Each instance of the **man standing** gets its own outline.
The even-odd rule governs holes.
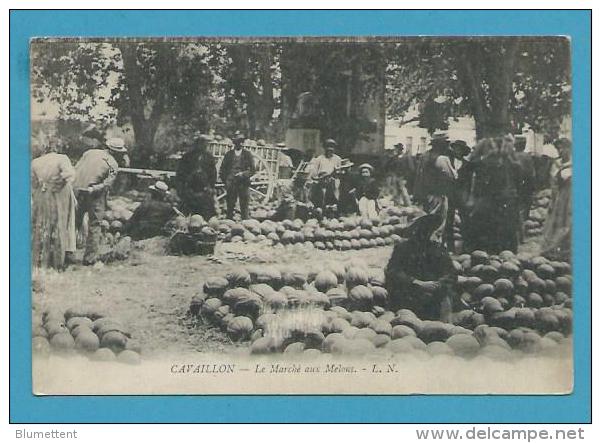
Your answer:
[[[225,154],[222,163],[220,171],[220,176],[225,186],[226,190],[227,218],[233,219],[236,202],[239,200],[241,216],[243,220],[249,218],[249,203],[251,178],[255,172],[255,167],[252,153],[243,147],[245,138],[241,133],[236,133],[233,139],[234,148]]]
[[[397,194],[396,197],[397,203],[403,206],[407,206],[411,205],[408,186],[412,188],[412,184],[415,178],[415,163],[413,157],[407,152],[405,152],[404,144],[400,142],[394,145],[395,153],[391,163],[394,187]]]
[[[107,195],[116,177],[118,170],[118,164],[113,155],[123,155],[128,151],[122,138],[113,138],[108,140],[102,149],[90,149],[85,152],[75,167],[75,178],[73,186],[78,201],[77,228],[81,228],[84,215],[88,213],[88,229],[87,238],[83,261],[84,266],[94,264],[97,260],[97,254],[101,233],[100,223],[106,209]]]
[[[515,156],[520,166],[521,174],[518,186],[518,202],[521,221],[520,238],[522,241],[524,233],[522,232],[523,226],[523,222],[528,218],[535,186],[535,170],[534,161],[531,155],[525,152],[526,144],[526,137],[519,135],[514,139]]]
[[[202,134],[195,138],[191,150],[183,155],[178,165],[176,175],[177,191],[182,203],[182,210],[187,214],[198,214],[207,220],[216,214],[214,192],[217,175],[216,165],[214,157],[207,149],[208,145],[212,140],[210,136]]]
[[[464,196],[464,189],[469,187],[465,180],[470,180],[463,176],[469,166],[465,158],[470,154],[471,150],[464,140],[455,140],[450,145],[450,159],[453,169],[457,171],[456,180],[448,196],[448,209],[445,230],[444,242],[450,251],[454,251],[454,228],[456,212],[459,211],[461,214],[462,200]],[[465,169],[460,174],[459,168]]]
[[[432,136],[431,143],[431,149],[425,153],[420,162],[417,174],[414,193],[417,200],[421,202],[425,211],[429,214],[436,214],[440,222],[439,227],[434,231],[434,235],[442,237],[445,230],[448,208],[448,196],[451,194],[457,178],[457,174],[451,163],[448,136],[444,133],[436,133]]]
[[[339,197],[340,180],[336,177],[336,173],[340,168],[342,164],[342,160],[335,152],[337,145],[336,141],[332,139],[328,139],[325,143],[325,154],[319,156],[312,160],[309,166],[310,169],[309,178],[314,182],[312,192],[313,197],[312,199],[315,206],[323,209],[327,206],[337,204]]]
[[[278,174],[279,178],[284,179],[288,179],[292,177],[293,162],[291,158],[285,152],[286,148],[286,144],[283,142],[279,142],[276,146],[278,149]]]

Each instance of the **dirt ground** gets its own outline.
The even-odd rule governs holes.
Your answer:
[[[156,238],[138,243],[127,261],[98,265],[92,267],[74,266],[61,273],[51,271],[41,274],[34,275],[33,320],[38,320],[45,308],[55,308],[63,311],[70,308],[93,310],[112,317],[126,325],[146,356],[156,356],[169,353],[187,353],[191,351],[216,352],[235,349],[236,345],[221,331],[208,325],[198,324],[187,315],[190,300],[194,294],[202,290],[203,283],[208,277],[223,276],[233,270],[264,262],[307,270],[317,269],[325,261],[344,261],[358,256],[371,266],[385,266],[392,251],[392,247],[374,248],[356,251],[324,251],[298,246],[274,247],[257,244],[225,243],[218,244],[213,260],[203,256],[185,257],[169,256],[164,254],[165,240]]]

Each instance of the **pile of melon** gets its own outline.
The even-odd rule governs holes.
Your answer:
[[[551,199],[551,190],[547,189],[537,193],[533,199],[532,205],[529,212],[528,219],[524,221],[524,225],[525,235],[528,237],[535,237],[541,235],[543,231],[545,222],[547,217]]]
[[[259,221],[255,219],[239,221],[210,219],[208,224],[220,233],[220,239],[225,242],[264,242],[274,245],[286,245],[301,244],[323,250],[355,250],[390,245],[399,240],[401,231],[415,218],[423,214],[419,209],[412,207],[403,208],[389,208],[373,218],[364,218],[357,216],[351,216],[324,220],[311,219],[305,222],[299,219],[276,222],[269,220]]]
[[[356,259],[345,262],[324,263],[318,272],[305,272],[266,266],[233,272],[224,277],[209,278],[203,285],[203,290],[192,299],[189,312],[224,330],[234,341],[249,341],[251,353],[260,354],[280,352],[293,353],[361,355],[373,353],[387,355],[411,352],[433,355],[450,354],[466,357],[481,355],[502,358],[523,353],[552,352],[570,340],[572,324],[570,264],[549,261],[541,257],[531,258],[506,252],[493,257],[479,250],[453,258],[458,275],[456,306],[451,323],[421,319],[409,309],[390,310],[383,269],[370,267]]]
[[[211,227],[211,226],[200,214],[194,214],[190,216],[178,216],[171,220],[167,223],[166,230],[169,234],[182,233],[200,234],[206,238],[217,238],[217,231]]]
[[[64,312],[57,310],[47,310],[42,313],[41,319],[33,325],[32,336],[32,347],[34,355],[47,356],[51,353],[62,355],[71,355],[76,353],[86,356],[95,361],[117,361],[130,364],[140,364],[140,348],[132,338],[126,327],[116,320],[94,312],[84,312],[74,309],[68,309]]]

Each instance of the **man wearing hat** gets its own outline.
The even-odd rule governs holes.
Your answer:
[[[279,178],[286,179],[290,178],[292,176],[293,162],[290,156],[286,154],[286,143],[282,142],[275,144],[278,149],[278,168]]]
[[[445,231],[448,209],[448,197],[452,193],[457,177],[457,173],[451,162],[450,155],[450,144],[446,133],[442,132],[438,132],[432,135],[430,144],[432,149],[425,153],[419,164],[416,179],[414,193],[416,200],[420,202],[427,213],[436,215],[440,221],[440,225],[435,231],[435,235],[442,237]]]
[[[229,151],[225,154],[221,164],[220,175],[221,179],[225,185],[226,190],[227,218],[233,219],[236,202],[239,201],[241,216],[243,220],[249,218],[249,203],[251,178],[255,173],[255,169],[254,160],[251,152],[244,148],[245,137],[241,133],[237,132],[233,138],[233,142],[234,148]]]
[[[216,215],[215,202],[215,185],[217,177],[216,163],[213,155],[208,150],[208,144],[213,140],[211,136],[204,134],[199,134],[194,137],[191,149],[183,155],[177,166],[176,177],[177,193],[181,200],[183,212],[187,214],[198,214],[207,220]]]
[[[390,166],[393,178],[393,184],[397,194],[395,198],[398,204],[405,206],[411,205],[411,200],[409,194],[411,192],[415,178],[415,162],[412,156],[409,152],[405,152],[404,144],[400,142],[394,145],[394,157],[392,158]]]
[[[168,221],[172,219],[176,214],[175,210],[168,198],[170,194],[168,185],[162,181],[158,181],[153,185],[149,186],[149,195],[136,209],[126,225],[126,232],[131,236],[133,240],[140,240],[163,235],[163,230]]]
[[[309,179],[313,181],[312,194],[312,199],[315,206],[322,209],[326,206],[336,204],[339,198],[339,194],[340,180],[335,176],[342,164],[342,159],[335,152],[337,145],[336,140],[329,139],[324,142],[325,153],[312,160],[309,167]]]
[[[448,197],[448,209],[444,237],[444,242],[450,250],[454,250],[454,232],[455,218],[457,211],[463,216],[461,220],[463,230],[468,228],[467,212],[463,210],[468,199],[471,188],[471,179],[473,171],[473,164],[468,161],[468,157],[471,152],[471,149],[464,140],[454,140],[450,145],[449,156],[452,168],[456,171],[456,179],[450,190]]]
[[[90,149],[85,152],[75,167],[75,179],[73,185],[78,204],[76,222],[78,229],[81,228],[84,215],[88,213],[88,232],[83,261],[84,265],[94,264],[97,259],[97,252],[101,234],[100,222],[104,215],[108,193],[117,175],[119,165],[115,157],[121,158],[127,151],[124,140],[120,138],[109,138],[102,148]]]

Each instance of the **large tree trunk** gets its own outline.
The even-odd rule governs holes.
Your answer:
[[[164,105],[164,96],[163,91],[159,91],[158,96],[154,98],[152,109],[149,116],[146,116],[147,102],[148,97],[144,97],[142,90],[142,83],[143,75],[138,64],[137,55],[137,44],[127,43],[117,45],[121,52],[129,102],[127,106],[127,114],[129,115],[134,132],[135,140],[135,148],[132,153],[132,158],[141,166],[149,166],[150,158],[154,151],[154,140]],[[157,65],[161,67],[163,53],[159,52]]]
[[[457,72],[469,99],[470,108],[475,121],[477,139],[501,136],[512,130],[509,108],[513,85],[516,55],[519,44],[518,39],[509,39],[501,43],[495,44],[491,42],[468,42],[457,47]],[[483,87],[486,83],[488,90]]]
[[[500,136],[513,131],[509,109],[510,105],[511,95],[513,91],[513,82],[515,67],[516,54],[518,49],[519,43],[516,39],[511,39],[501,44],[498,51],[495,55],[495,59],[496,63],[491,64],[496,68],[489,74],[488,82],[490,89],[490,113],[488,133],[492,136]]]

